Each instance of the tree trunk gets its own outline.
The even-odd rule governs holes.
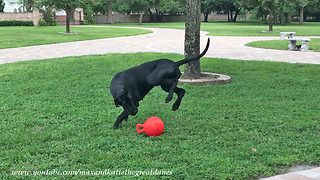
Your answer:
[[[287,13],[287,16],[286,23],[291,23],[292,21],[292,15],[289,11],[289,13]]]
[[[273,31],[273,26],[274,16],[273,18],[274,14],[273,8],[271,4],[270,3],[268,8],[269,12],[269,31]]]
[[[114,2],[110,1],[108,3],[106,12],[107,16],[107,24],[113,24],[112,17],[112,3]]]
[[[243,7],[239,8],[238,8],[235,13],[233,20],[233,22],[236,22],[238,16],[242,8]]]
[[[185,31],[185,58],[188,58],[193,57],[199,55],[200,51],[200,37],[201,5],[201,0],[186,0],[186,10]],[[201,76],[200,61],[196,60],[185,65],[184,75],[183,78],[188,79],[199,79]]]
[[[268,14],[267,13],[263,13],[263,16],[262,21],[266,21],[267,23],[267,18]]]
[[[269,31],[273,31],[273,15],[271,14],[269,14]]]
[[[141,11],[139,21],[139,25],[142,25],[143,13]]]
[[[157,11],[156,14],[156,22],[162,22],[163,18],[163,15],[165,15],[161,12]]]
[[[304,7],[302,7],[304,6],[300,7],[300,14],[299,21],[299,25],[303,25],[303,17],[304,11]]]
[[[204,15],[204,22],[208,22],[208,17],[209,13],[205,12],[203,13]]]
[[[230,11],[230,21],[233,22],[234,22],[233,19],[234,21],[233,16],[234,16],[232,11]]]
[[[274,21],[274,24],[278,24],[278,16],[277,12],[274,12],[274,17],[273,15],[274,19],[273,17]]]
[[[149,8],[148,12],[149,10],[149,17],[151,22],[154,22],[154,16],[151,10]]]
[[[285,24],[285,14],[286,13],[282,12],[280,14],[280,24],[283,25]]]
[[[72,13],[72,8],[68,8],[70,7],[66,8],[66,33],[70,33],[70,21]]]

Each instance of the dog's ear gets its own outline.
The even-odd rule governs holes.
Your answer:
[[[125,93],[126,95],[126,92],[124,88],[122,88],[117,94],[117,95],[114,99],[115,106],[118,107],[120,106],[120,101],[121,95],[122,97]]]

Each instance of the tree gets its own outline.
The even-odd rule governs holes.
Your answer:
[[[204,22],[208,22],[208,15],[213,12],[215,11],[219,11],[218,9],[218,5],[215,3],[218,1],[212,0],[201,0],[201,12],[203,13],[204,17]]]
[[[228,20],[230,23],[230,21],[232,22],[236,22],[237,17],[240,12],[242,8],[243,7],[239,5],[239,0],[222,0],[221,3],[223,7],[223,9],[226,13],[227,11],[228,16]]]
[[[241,5],[240,0],[202,0],[201,3],[201,10],[203,13],[205,18],[205,22],[207,22],[208,13],[209,14],[212,12],[224,12],[228,14],[228,21],[231,22],[236,22],[237,17],[243,7]]]
[[[117,1],[115,0],[83,0],[81,4],[83,8],[84,7],[90,3],[90,6],[92,6],[93,12],[97,14],[100,14],[107,15],[107,23],[112,23],[111,21],[112,9],[116,9],[116,8],[112,6],[117,5],[117,3],[113,3]]]
[[[162,22],[163,18],[163,17],[165,14],[169,14],[174,15],[183,13],[185,10],[185,0],[151,0],[150,8],[149,10],[151,22]]]
[[[91,5],[90,4],[86,4],[83,9],[84,16],[84,20],[83,24],[95,24],[95,21],[93,15],[93,9]]]
[[[54,18],[53,7],[48,6],[42,9],[40,9],[40,11],[43,15],[43,19],[45,20],[47,26],[51,26],[56,25],[56,20]]]
[[[268,9],[269,13],[269,31],[273,31],[273,24],[275,9],[276,5],[274,4],[277,3],[273,0],[263,0],[262,2],[264,6]]]
[[[186,10],[185,31],[185,58],[188,58],[196,56],[200,53],[200,38],[201,8],[201,0],[186,0]],[[185,65],[185,68],[183,78],[190,79],[199,79],[201,76],[200,61],[196,60]]]
[[[279,0],[241,0],[241,4],[244,5],[246,5],[248,7],[262,7],[262,9],[267,9],[268,11],[269,17],[268,22],[269,20],[269,31],[273,31],[273,25],[275,10],[278,4]]]
[[[313,21],[320,22],[320,0],[315,0],[317,1],[314,1],[304,8],[305,9],[304,14],[305,16],[309,17]]]
[[[151,5],[150,0],[117,0],[117,3],[118,11],[123,13],[124,12],[130,12],[139,13],[140,15],[139,21],[139,25],[142,25],[142,20],[143,14],[149,10]]]
[[[4,10],[5,5],[4,0],[0,0],[0,12],[3,12]]]
[[[280,24],[283,25],[286,23],[290,23],[291,21],[291,17],[290,19],[291,14],[295,12],[295,3],[291,0],[281,0],[283,1],[279,1],[277,10],[280,14]],[[287,13],[287,17],[286,15]]]
[[[33,0],[23,0],[22,2],[21,0],[21,4],[23,1],[22,7],[23,5],[23,10],[24,8],[27,12],[31,12],[33,9],[35,5],[35,1]]]
[[[300,14],[299,21],[299,25],[303,25],[304,13],[304,8],[310,3],[311,3],[312,0],[296,0],[297,6],[299,9],[299,16]]]
[[[148,0],[128,0],[132,3],[130,3],[131,7],[131,11],[132,10],[140,14],[139,23],[139,25],[142,25],[142,18],[144,13],[149,10],[149,4],[150,4]]]
[[[259,6],[264,8],[268,10],[268,11],[269,19],[268,17],[269,25],[269,31],[273,31],[273,25],[274,19],[275,9],[277,6],[278,0],[249,0],[246,2],[252,3],[257,6],[259,7]]]
[[[64,10],[66,13],[66,33],[70,33],[70,19],[71,21],[73,11],[79,6],[79,0],[41,0],[41,4],[45,6],[48,6],[53,7],[57,10]]]
[[[185,8],[184,3],[185,0],[115,0],[115,3],[116,2],[114,6],[117,11],[121,13],[139,13],[140,15],[140,25],[142,21],[142,14],[149,12],[151,21],[154,22],[162,22],[163,16],[166,14],[179,14],[183,12],[184,12]]]

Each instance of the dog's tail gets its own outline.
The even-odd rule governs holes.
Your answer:
[[[205,55],[209,48],[210,42],[210,38],[208,38],[206,46],[202,53],[197,56],[190,58],[181,60],[177,62],[176,63],[176,64],[178,67],[182,65],[183,64],[185,64],[196,60],[199,59]]]

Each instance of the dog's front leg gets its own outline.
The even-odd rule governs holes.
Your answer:
[[[119,125],[123,120],[127,120],[129,115],[126,111],[123,111],[118,117],[114,125],[114,128],[117,129],[119,128]]]

